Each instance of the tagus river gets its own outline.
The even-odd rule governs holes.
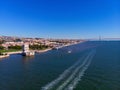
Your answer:
[[[24,57],[20,55],[11,55],[10,57],[6,58],[0,59],[0,90],[120,90],[120,41],[91,41],[87,42],[62,48],[58,50],[53,50],[46,52],[42,53],[38,53],[33,57]]]

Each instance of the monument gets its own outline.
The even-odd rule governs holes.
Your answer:
[[[36,53],[34,52],[29,50],[29,44],[24,44],[22,47],[22,55],[25,56],[32,56]]]

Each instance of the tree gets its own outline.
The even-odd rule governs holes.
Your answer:
[[[8,50],[9,49],[21,50],[22,48],[22,47],[17,45],[15,46],[8,46]]]
[[[48,46],[46,45],[30,45],[30,49],[35,50],[42,50],[48,48]]]
[[[2,46],[0,46],[0,50],[4,50],[4,47]]]

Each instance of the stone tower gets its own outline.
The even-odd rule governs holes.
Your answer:
[[[23,53],[29,52],[29,44],[24,44],[22,48]]]
[[[22,55],[25,56],[32,56],[36,53],[34,51],[30,51],[29,48],[29,44],[24,44],[22,47]]]

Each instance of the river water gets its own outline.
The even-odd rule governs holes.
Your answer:
[[[88,42],[87,42],[62,48],[58,50],[53,50],[46,52],[42,53],[38,53],[33,57],[22,57],[24,56],[14,54],[7,58],[0,59],[0,90],[120,90],[120,41],[90,41]],[[71,53],[68,52],[71,51]]]

